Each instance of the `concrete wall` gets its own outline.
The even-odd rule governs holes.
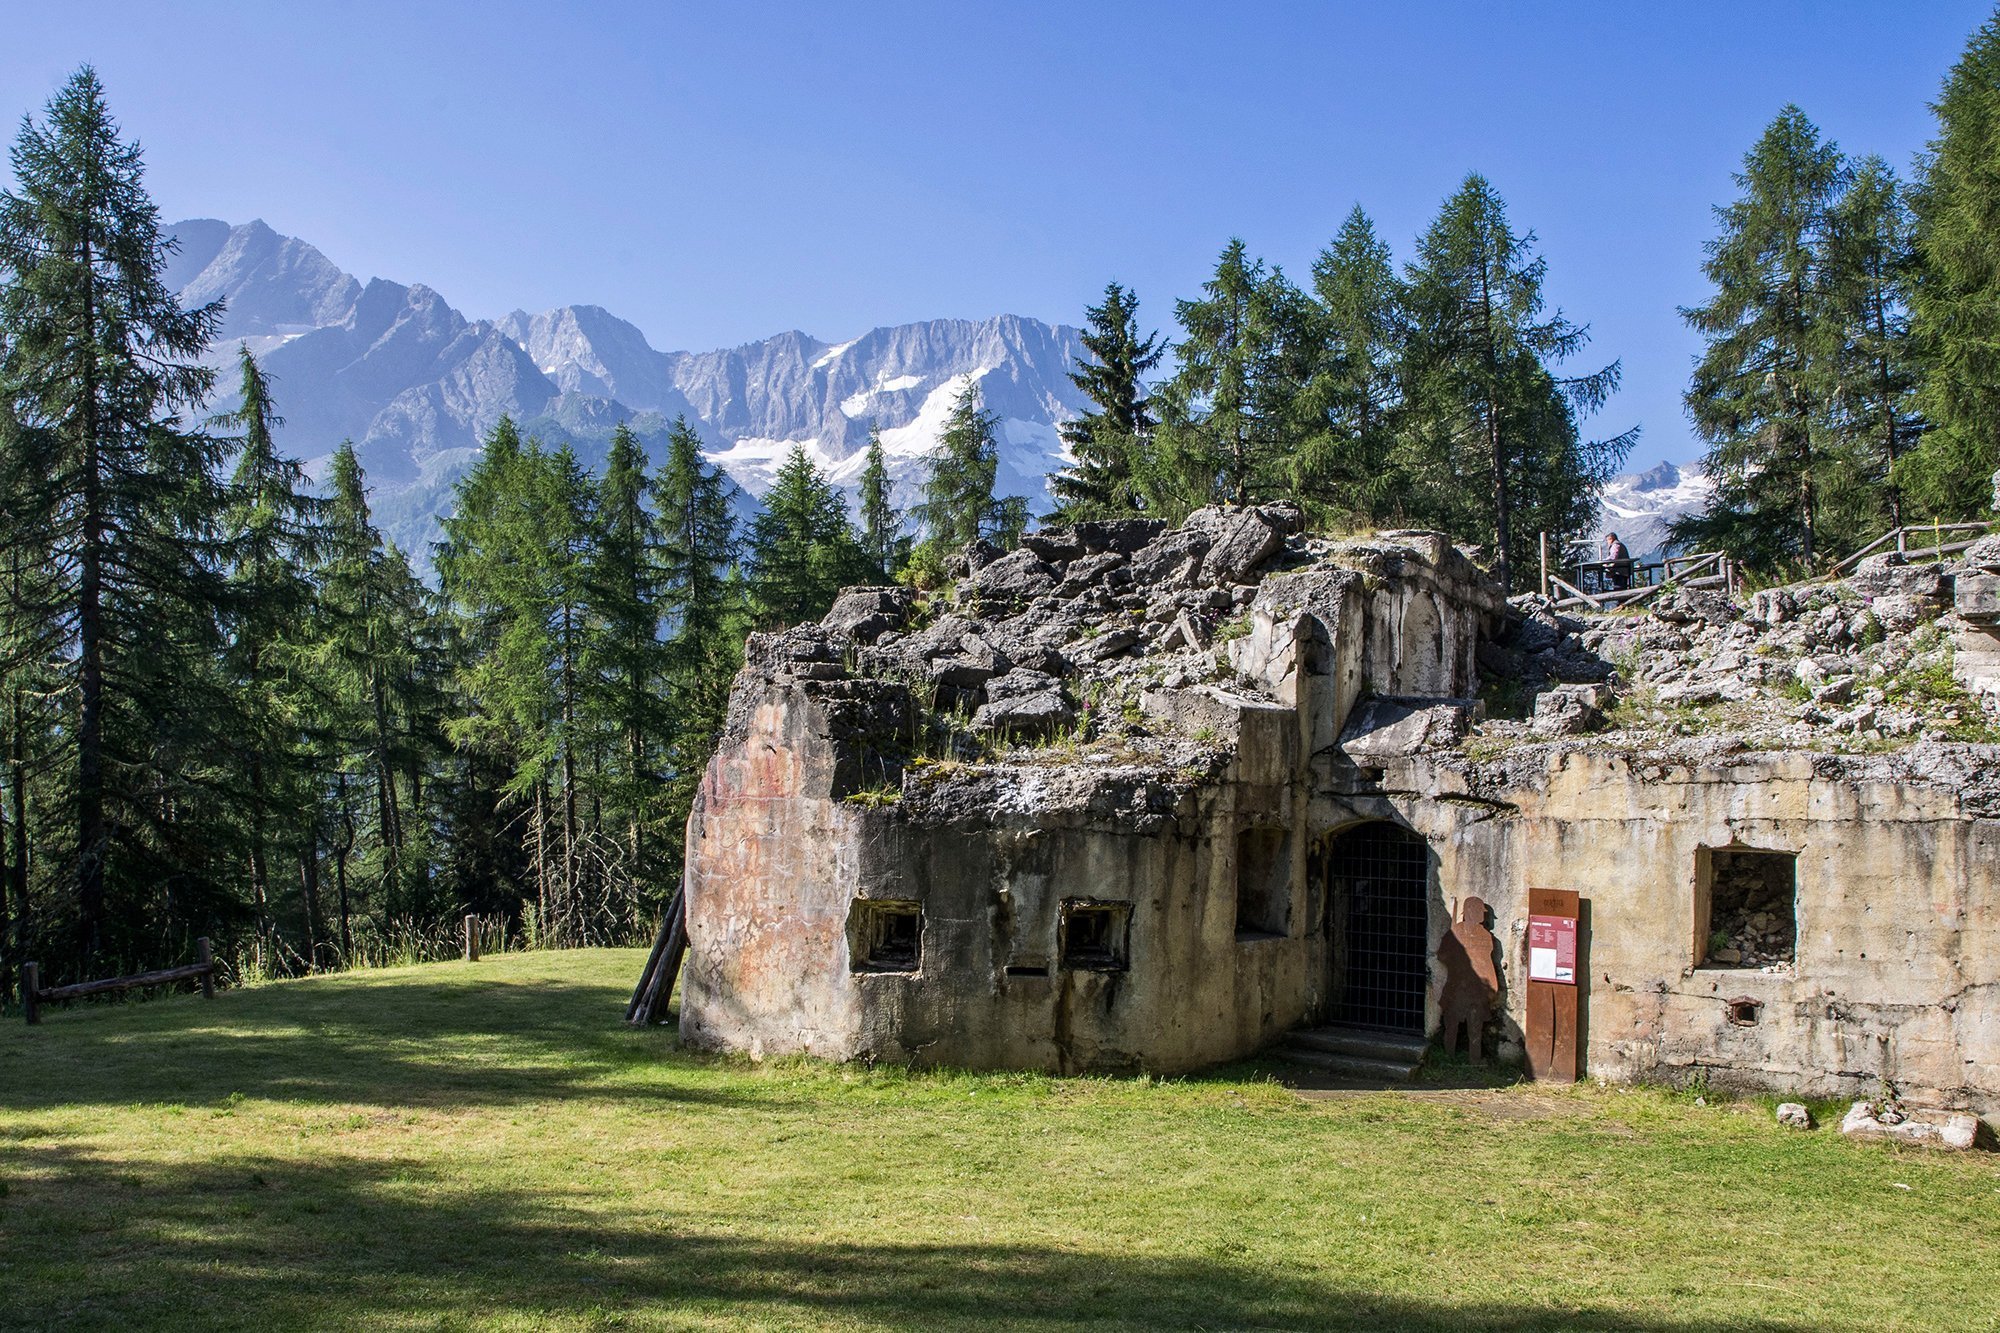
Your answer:
[[[1297,766],[1292,711],[1191,692],[1215,717],[1228,719],[1240,753],[1219,782],[1185,793],[1173,818],[1136,830],[1118,788],[1146,780],[1135,774],[1078,774],[1062,769],[984,770],[977,781],[1009,785],[1008,799],[915,792],[907,804],[878,807],[845,800],[835,787],[838,748],[811,682],[771,687],[708,767],[688,833],[689,952],[682,990],[682,1036],[695,1047],[1000,1068],[1187,1070],[1252,1051],[1305,1018],[1320,1003],[1326,944],[1304,902],[1302,792],[1290,779]],[[1287,930],[1282,936],[1238,939],[1236,915],[1239,836],[1246,830],[1282,831]],[[849,925],[857,898],[921,904],[922,955],[915,971],[857,971]],[[1064,966],[1058,934],[1065,899],[1130,905],[1127,966],[1114,971]]]
[[[1529,886],[1575,889],[1588,901],[1587,1073],[1612,1079],[1678,1077],[1706,1069],[1715,1081],[1824,1095],[1872,1093],[1885,1078],[1913,1096],[1991,1110],[2000,1098],[2000,823],[1968,816],[1945,774],[1925,774],[1897,756],[1839,758],[1812,754],[1741,754],[1702,763],[1558,746],[1538,763],[1517,760],[1496,775],[1453,761],[1408,760],[1383,776],[1391,795],[1325,794],[1314,803],[1314,824],[1331,827],[1358,816],[1390,816],[1426,835],[1437,854],[1436,919],[1474,892],[1492,904],[1503,955],[1508,1021],[1517,1034],[1523,1017],[1525,905]],[[1700,850],[1728,845],[1797,853],[1796,964],[1784,972],[1696,964]],[[1751,999],[1755,1022],[1731,1022],[1731,1000]],[[1990,753],[1957,756],[1961,762],[2000,762]]]

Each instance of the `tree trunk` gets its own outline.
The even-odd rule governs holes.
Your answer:
[[[319,966],[319,870],[316,833],[309,831],[300,854],[300,882],[307,949],[308,971],[317,971]]]
[[[355,841],[355,833],[352,812],[348,802],[345,773],[337,779],[337,797],[343,834],[334,849],[340,934],[343,966],[351,966],[353,957],[349,884],[347,862]]]

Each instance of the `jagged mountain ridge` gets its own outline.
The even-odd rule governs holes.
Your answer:
[[[570,442],[588,465],[600,462],[611,430],[624,421],[655,451],[676,415],[694,424],[714,458],[750,497],[760,495],[792,443],[800,444],[844,487],[857,482],[870,422],[880,425],[892,475],[906,501],[953,400],[976,378],[986,407],[1001,417],[1001,494],[1025,494],[1038,511],[1047,507],[1046,476],[1065,461],[1056,427],[1086,407],[1067,374],[1082,353],[1076,330],[1013,315],[883,327],[834,345],[795,331],[729,349],[695,353],[656,351],[636,326],[597,306],[578,305],[487,320],[467,318],[431,288],[376,278],[362,284],[304,241],[281,235],[260,221],[239,225],[198,218],[165,228],[181,242],[166,277],[187,305],[222,298],[228,303],[214,359],[225,364],[245,342],[272,377],[287,449],[311,464],[351,438],[375,488],[378,515],[391,537],[420,557],[428,551],[454,484],[476,456],[481,438],[504,413],[544,440]]]
[[[1594,538],[1600,545],[1605,532],[1617,532],[1635,558],[1648,559],[1656,557],[1666,541],[1669,525],[1676,519],[1704,508],[1713,492],[1711,483],[1697,465],[1663,462],[1651,468],[1615,477],[1599,492],[1600,509]]]

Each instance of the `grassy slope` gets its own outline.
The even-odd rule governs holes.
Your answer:
[[[1254,1075],[1156,1083],[911,1073],[697,1059],[676,1053],[670,1033],[624,1031],[618,1013],[643,956],[634,950],[522,955],[286,983],[221,996],[53,1013],[40,1029],[0,1029],[0,1327],[919,1327],[923,1326],[1459,1329],[1982,1328],[2000,1321],[2000,1168],[1990,1156],[1923,1156],[1779,1129],[1759,1107],[1700,1107],[1650,1092],[1516,1090],[1427,1099],[1388,1094],[1307,1103]]]

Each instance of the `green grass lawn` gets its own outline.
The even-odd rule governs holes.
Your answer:
[[[2000,1319],[2000,1158],[1921,1154],[1783,1130],[1760,1104],[1707,1106],[1649,1091],[1525,1088],[1301,1098],[1250,1067],[1179,1081],[982,1076],[697,1058],[678,1052],[670,1030],[628,1031],[619,1022],[641,951],[535,953],[290,982],[199,998],[73,1009],[0,1030],[0,1325],[9,1328],[874,1327],[1416,1329],[1993,1328]]]

